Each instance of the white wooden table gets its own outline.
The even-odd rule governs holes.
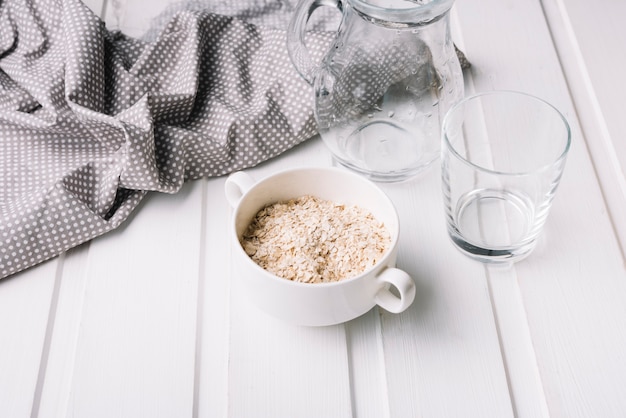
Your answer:
[[[259,312],[231,289],[229,244],[225,230],[231,211],[223,195],[224,177],[190,182],[176,195],[150,195],[123,227],[50,261],[0,281],[0,417],[392,417],[625,417],[626,413],[626,122],[624,115],[626,51],[626,2],[615,0],[584,2],[580,0],[457,0],[453,16],[454,39],[474,65],[466,75],[467,93],[497,89],[521,90],[544,97],[563,111],[572,125],[573,143],[566,170],[540,245],[530,257],[511,268],[486,267],[456,252],[446,235],[437,167],[416,182],[382,186],[398,207],[402,225],[399,265],[415,278],[418,294],[411,309],[397,316],[376,309],[346,324],[322,328],[302,328],[283,324]],[[168,1],[149,3],[136,0],[90,0],[90,6],[113,27],[139,36]],[[302,165],[331,165],[330,155],[316,137],[281,156],[249,171],[257,179],[284,168]]]

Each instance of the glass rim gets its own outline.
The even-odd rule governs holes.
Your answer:
[[[421,4],[415,3],[410,0],[404,0],[408,3],[413,3],[415,6],[403,8],[389,8],[371,4],[366,0],[347,0],[357,11],[375,19],[396,23],[405,24],[416,24],[435,20],[450,10],[455,0],[433,0],[425,4]]]
[[[520,91],[510,90],[494,90],[492,91],[484,92],[473,94],[464,98],[449,109],[446,114],[442,122],[441,135],[447,149],[460,160],[468,165],[481,171],[497,175],[510,176],[525,176],[544,171],[553,167],[566,158],[571,146],[571,129],[569,123],[560,110],[550,103],[543,99],[534,95]],[[452,144],[448,137],[446,128],[451,115],[462,106],[471,101],[490,95],[513,95],[526,97],[544,105],[553,110],[560,120],[562,121],[565,128],[566,138],[565,144],[560,154],[550,162],[544,165],[540,165],[533,169],[521,172],[517,171],[502,171],[488,168],[473,162],[462,156]]]

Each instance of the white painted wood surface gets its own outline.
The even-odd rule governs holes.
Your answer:
[[[559,107],[572,125],[573,143],[568,165],[541,243],[531,257],[509,269],[482,266],[456,252],[446,237],[437,169],[413,182],[382,186],[397,206],[402,225],[398,264],[415,278],[419,294],[411,308],[398,316],[375,309],[350,323],[324,328],[304,328],[285,325],[252,308],[231,286],[229,245],[225,228],[231,211],[223,195],[224,177],[190,182],[177,195],[150,195],[123,227],[44,264],[0,281],[0,417],[610,417],[626,417],[626,270],[626,149],[622,99],[626,94],[622,68],[626,65],[626,26],[620,23],[626,13],[624,2],[601,0],[590,5],[579,0],[544,0],[540,2],[505,0],[456,0],[453,23],[454,37],[474,66],[466,75],[467,92],[514,88],[538,95]],[[140,0],[91,0],[86,3],[112,27],[138,37],[169,1],[155,1],[148,7]],[[286,167],[332,164],[320,139],[314,139],[248,172],[257,179]]]

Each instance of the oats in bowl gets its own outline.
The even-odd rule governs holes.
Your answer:
[[[297,198],[268,205],[259,211],[243,234],[240,241],[243,248],[253,261],[266,270],[280,277],[290,280],[309,283],[333,282],[356,276],[377,263],[389,248],[391,241],[390,235],[383,224],[375,219],[373,215],[360,207],[341,204],[311,196],[306,195]]]

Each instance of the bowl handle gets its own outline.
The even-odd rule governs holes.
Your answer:
[[[246,173],[240,171],[231,174],[226,180],[225,185],[225,195],[231,207],[235,208],[238,204],[241,198],[255,183],[254,179]]]
[[[384,309],[392,313],[399,313],[404,311],[411,305],[414,300],[416,292],[415,284],[412,278],[404,271],[393,267],[384,269],[376,278],[381,283],[382,287],[376,294],[374,298],[375,303]],[[389,288],[389,284],[397,290],[398,295],[391,292]]]

